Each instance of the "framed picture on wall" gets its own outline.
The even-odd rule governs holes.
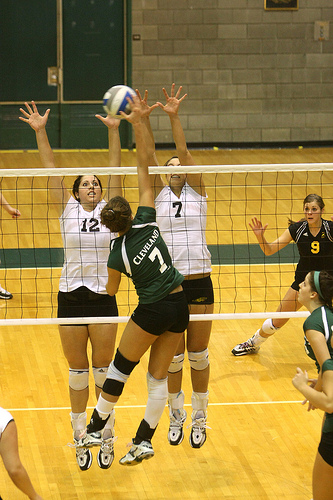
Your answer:
[[[298,0],[264,0],[265,2],[265,10],[277,11],[284,10],[298,10]]]

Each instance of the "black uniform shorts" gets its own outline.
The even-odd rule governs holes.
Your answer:
[[[85,317],[95,317],[118,316],[118,309],[115,296],[110,296],[106,294],[99,294],[91,291],[87,288],[82,286],[75,290],[70,292],[58,292],[58,318]]]
[[[191,280],[185,280],[181,283],[187,298],[188,304],[193,305],[198,305],[202,304],[205,305],[214,304],[214,292],[211,277],[207,275],[207,277]]]
[[[175,293],[171,294],[158,301],[150,304],[139,304],[133,312],[131,317],[133,321],[145,331],[154,335],[158,336],[167,331],[178,333],[183,332],[188,327],[189,317],[188,305],[184,291]]]
[[[321,438],[321,440],[319,444],[318,451],[321,456],[326,463],[333,467],[333,432],[323,432]]]

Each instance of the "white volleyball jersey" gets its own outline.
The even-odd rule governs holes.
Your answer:
[[[108,277],[107,268],[107,262],[109,254],[111,238],[118,236],[101,224],[100,217],[101,210],[106,204],[105,200],[100,201],[94,210],[90,212],[85,211],[81,204],[71,196],[67,204],[63,213],[59,218],[64,250],[64,264],[62,270],[59,286],[60,292],[69,292],[83,286],[96,293],[107,294],[106,289],[106,285]]]
[[[155,200],[155,204],[157,215],[156,219],[160,229],[163,238],[167,245],[174,265],[179,272],[185,276],[196,274],[211,272],[211,256],[207,246],[205,233],[206,229],[207,209],[207,196],[202,196],[195,191],[187,182],[183,187],[179,199],[173,192],[169,186],[165,186],[158,195]]]
[[[1,407],[0,408],[0,439],[3,432],[7,426],[10,421],[14,420],[12,416],[8,411]]]

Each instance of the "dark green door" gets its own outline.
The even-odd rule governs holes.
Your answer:
[[[107,148],[107,135],[103,129],[103,125],[93,116],[97,113],[103,113],[102,100],[105,91],[111,86],[122,83],[131,84],[127,76],[127,69],[129,60],[128,33],[128,17],[129,2],[116,0],[35,0],[31,3],[24,0],[0,0],[0,75],[0,149],[11,149],[35,148],[35,140],[29,129],[18,120],[19,108],[25,101],[34,99],[42,112],[50,106],[51,112],[48,124],[48,132],[52,148]],[[121,131],[123,147],[130,147],[130,141],[127,124],[122,124]]]

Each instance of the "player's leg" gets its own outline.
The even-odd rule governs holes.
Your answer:
[[[240,356],[250,354],[254,354],[258,352],[262,343],[266,341],[270,337],[285,324],[286,324],[289,318],[283,318],[279,319],[266,319],[260,329],[250,338],[246,341],[235,346],[232,352],[235,356]],[[293,288],[290,287],[281,302],[276,312],[293,312],[298,310],[301,306],[297,300],[297,291]]]
[[[104,384],[109,366],[113,357],[117,331],[117,323],[112,323],[108,324],[93,324],[88,326],[89,330],[89,336],[92,348],[92,362],[96,396],[98,398]],[[113,411],[105,426],[101,435],[102,442],[97,457],[98,465],[103,469],[109,468],[112,464],[114,457],[114,444],[115,438],[114,429],[115,415]]]
[[[120,464],[125,465],[134,465],[152,457],[154,453],[152,446],[151,441],[164,410],[167,401],[168,393],[167,379],[169,366],[173,357],[182,334],[168,331],[159,335],[151,346],[147,377],[148,398],[145,413],[136,433],[131,450],[120,460]]]
[[[313,496],[313,500],[332,500],[333,496],[333,466],[328,464],[322,457],[318,451],[316,456],[314,465],[313,469],[312,482]],[[333,457],[331,451],[331,460]]]
[[[89,364],[87,354],[88,330],[87,325],[60,325],[59,330],[63,351],[69,366],[69,391],[71,407],[71,422],[73,430],[74,445],[76,446],[76,456],[78,464],[81,470],[87,470],[90,466],[92,462],[92,456],[90,450],[85,447],[81,446],[80,437],[86,426],[86,418],[87,420],[86,408],[89,395]]]
[[[171,445],[179,445],[184,439],[183,426],[187,416],[184,406],[185,395],[181,388],[182,386],[182,380],[185,346],[185,337],[182,335],[176,351],[168,370],[168,396],[169,416],[170,422],[168,434],[168,440]]]
[[[190,439],[189,440],[192,447],[197,448],[201,447],[204,443],[206,439],[206,430],[208,398],[208,388],[210,371],[208,351],[209,342],[212,326],[212,321],[207,321],[197,322],[191,321],[188,326],[187,339],[187,347],[188,355],[191,371],[192,388],[193,390],[191,399],[192,403],[192,418]],[[190,305],[190,314],[212,314],[214,307],[213,303],[208,305]]]

